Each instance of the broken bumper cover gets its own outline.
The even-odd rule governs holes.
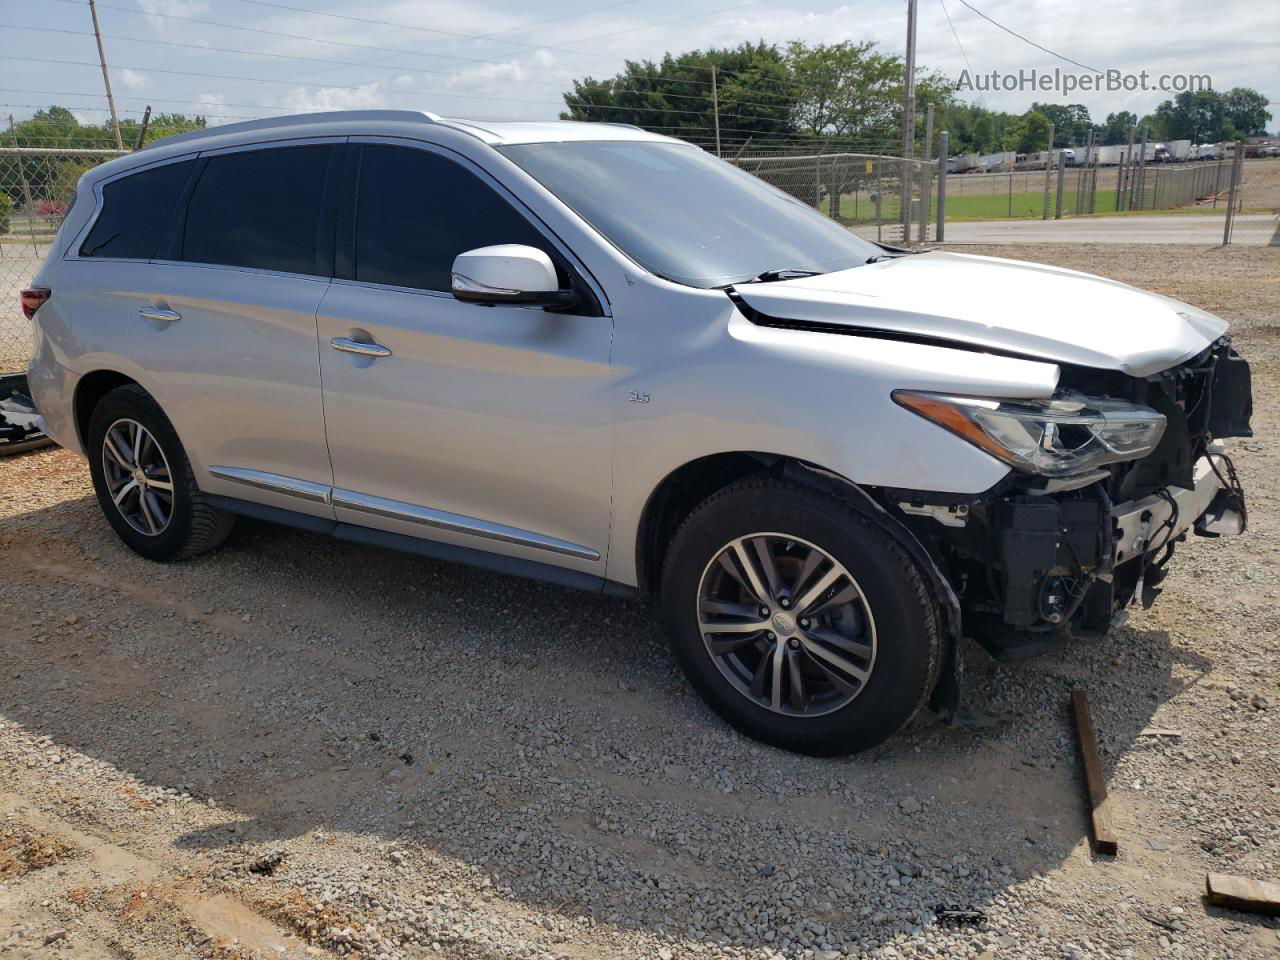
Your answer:
[[[1194,464],[1194,488],[1168,487],[1159,492],[1137,500],[1115,505],[1112,510],[1113,530],[1113,564],[1118,566],[1173,542],[1194,525],[1197,533],[1212,536],[1234,535],[1243,532],[1243,516],[1228,504],[1217,504],[1228,491],[1223,482],[1228,470],[1228,462],[1221,453],[1211,452]]]

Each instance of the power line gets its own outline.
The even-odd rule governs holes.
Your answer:
[[[211,52],[328,64],[336,66],[371,67],[402,73],[413,73],[458,78],[492,79],[489,75],[384,64],[365,63],[210,46],[187,42],[104,34],[104,38],[118,41],[166,46]],[[91,32],[57,28],[0,23],[0,29],[91,36]],[[620,74],[611,79],[677,82],[684,82],[694,85],[710,86],[710,82],[692,79],[650,77],[642,74]],[[730,99],[725,102],[742,106],[755,106],[767,109],[777,109],[787,105]],[[522,78],[519,82],[554,87],[563,92],[568,93],[563,82]],[[703,101],[705,97],[694,94],[661,93],[662,97]],[[273,78],[269,81],[256,79],[252,82],[294,82],[294,78]],[[622,89],[614,92],[643,95],[652,91]]]
[[[120,68],[171,75],[200,77],[210,79],[240,80],[341,90],[359,91],[370,84],[352,85],[314,83],[292,80],[281,80],[168,69],[149,66],[122,64]],[[543,101],[505,97],[492,97],[469,93],[453,93],[405,88],[388,89],[383,92],[393,95],[411,95],[510,103],[519,103],[564,109],[567,105],[556,101]],[[587,104],[592,109],[655,113],[670,113],[705,116],[708,111],[634,106]],[[1,55],[0,60],[83,66],[97,66],[93,62]],[[777,124],[782,118],[747,114],[734,114],[739,120],[758,120]]]
[[[465,40],[490,39],[503,31],[480,35],[423,27],[407,23],[386,21],[300,7],[267,0],[238,0],[243,3],[341,20],[345,21],[443,35]],[[587,12],[594,12],[636,2],[639,0],[619,0]],[[502,40],[497,42],[540,49],[540,45],[511,40]],[[542,23],[568,19],[581,15],[576,13],[552,18]],[[523,29],[531,25],[526,26],[512,29]]]
[[[1095,73],[1102,73],[1102,71],[1060,54],[1020,34],[995,20],[975,7],[966,0],[959,0],[959,2],[976,14],[1010,35],[1054,57]]]
[[[593,7],[515,27],[494,31],[484,34],[476,35],[472,40],[482,40],[495,38],[514,29],[529,30],[550,23],[573,19],[593,13],[632,3],[639,0],[619,0],[597,7]],[[329,72],[330,68],[318,69],[294,75],[290,78],[310,77]],[[443,46],[430,48],[425,53],[433,53],[443,48]],[[394,53],[391,57],[379,58],[388,61],[399,55]],[[209,91],[207,95],[216,95],[219,91]],[[238,89],[241,87],[233,87],[229,89]],[[376,65],[371,62],[369,66]]]
[[[965,63],[967,68],[972,75],[973,72],[971,65],[957,32],[944,0],[939,0],[940,4]]]

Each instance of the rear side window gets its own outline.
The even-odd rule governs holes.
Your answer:
[[[437,291],[450,291],[452,262],[457,255],[473,248],[506,243],[525,244],[544,250],[555,261],[558,257],[544,238],[511,204],[481,179],[452,160],[424,150],[384,145],[365,145],[360,172],[355,250],[355,280]]]
[[[329,265],[321,263],[319,232],[327,169],[333,148],[329,145],[310,145],[237,152],[210,157],[188,202],[180,258],[185,261],[329,276]]]
[[[80,248],[80,255],[85,257],[149,259],[155,256],[174,208],[196,161],[190,160],[152,168],[108,183],[102,189],[103,207],[92,229]]]

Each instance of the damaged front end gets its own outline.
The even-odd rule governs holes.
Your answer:
[[[1147,606],[1154,602],[1175,547],[1191,531],[1208,537],[1243,533],[1247,520],[1243,490],[1220,440],[1250,435],[1251,398],[1250,369],[1224,336],[1192,360],[1142,379],[1118,372],[1066,366],[1054,399],[1033,404],[905,392],[897,402],[1009,462],[1014,469],[1004,481],[978,497],[960,497],[903,490],[882,490],[885,502],[925,544],[959,596],[966,632],[999,658],[1015,659],[1051,650],[1072,635],[1105,633],[1137,597]]]

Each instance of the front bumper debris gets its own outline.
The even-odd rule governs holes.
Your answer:
[[[1222,478],[1227,470],[1227,458],[1215,452],[1200,458],[1194,466],[1194,488],[1167,487],[1149,496],[1113,507],[1113,565],[1118,566],[1172,543],[1208,513],[1215,499],[1224,488]],[[1212,529],[1206,530],[1210,535],[1233,535],[1243,532],[1243,520],[1238,511],[1227,508],[1221,516],[1213,518]]]

